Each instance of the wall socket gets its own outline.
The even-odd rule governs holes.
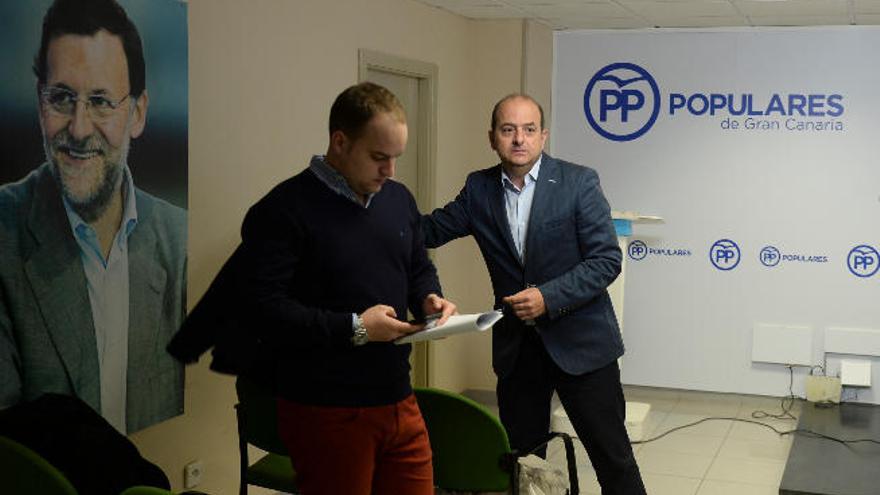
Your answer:
[[[847,386],[870,387],[872,371],[871,361],[861,360],[853,360],[845,359],[841,361],[840,375],[842,384]]]
[[[200,459],[195,461],[191,462],[184,467],[184,488],[189,489],[198,486],[201,482],[204,471],[203,463]]]

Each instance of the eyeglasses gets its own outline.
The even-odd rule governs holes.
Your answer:
[[[71,117],[75,113],[77,102],[82,101],[93,121],[103,121],[113,116],[118,107],[131,95],[126,95],[115,102],[106,96],[99,94],[93,94],[85,97],[81,97],[74,92],[64,88],[50,86],[43,89],[40,94],[43,102],[47,106],[49,110],[61,116]]]

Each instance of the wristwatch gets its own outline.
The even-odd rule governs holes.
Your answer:
[[[367,333],[367,330],[364,324],[362,316],[358,315],[357,314],[355,324],[353,330],[353,334],[351,338],[351,341],[354,346],[360,346],[365,344],[369,341],[369,337]]]

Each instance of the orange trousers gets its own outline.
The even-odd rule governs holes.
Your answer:
[[[297,476],[297,483],[302,495],[433,495],[432,454],[426,428],[414,394],[395,404],[372,407],[330,407],[305,405],[278,398],[279,433],[289,452]]]

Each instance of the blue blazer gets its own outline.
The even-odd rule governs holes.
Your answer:
[[[503,307],[502,299],[532,285],[537,286],[544,298],[547,313],[536,320],[536,327],[528,327],[512,314],[499,321],[493,329],[493,368],[500,378],[513,371],[524,332],[537,330],[551,358],[568,374],[581,374],[603,367],[623,355],[624,347],[607,288],[620,273],[622,259],[608,204],[602,192],[596,172],[592,169],[552,158],[544,153],[533,200],[525,246],[525,261],[521,262],[515,248],[506,216],[501,165],[471,173],[459,195],[451,203],[422,217],[422,230],[427,247],[434,248],[460,237],[473,235],[487,265],[494,291],[496,307]]]

